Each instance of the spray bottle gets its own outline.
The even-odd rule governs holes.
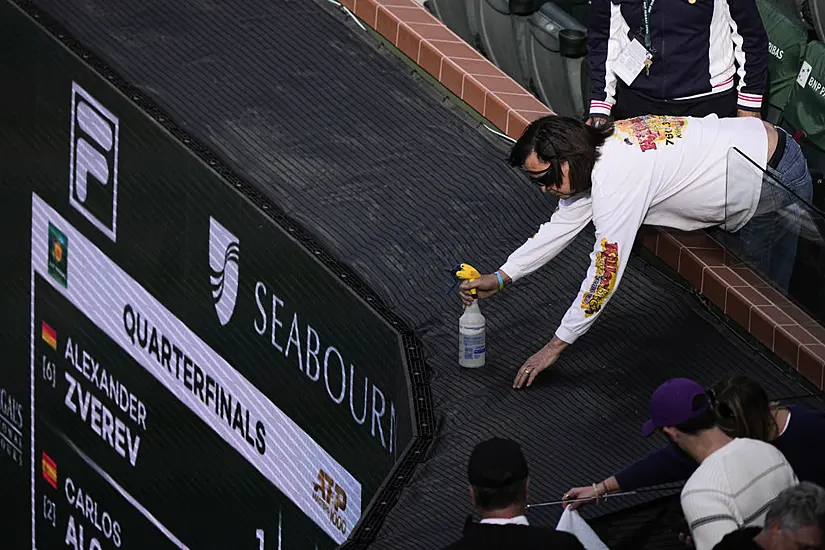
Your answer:
[[[466,307],[459,320],[459,364],[466,368],[476,368],[484,366],[486,357],[486,321],[480,310],[476,288],[470,291],[474,296],[472,304]],[[456,277],[461,280],[474,280],[481,276],[477,270],[468,264],[460,264],[454,268]]]

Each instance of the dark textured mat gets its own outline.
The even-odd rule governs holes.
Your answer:
[[[623,285],[593,330],[566,353],[553,373],[545,375],[533,390],[516,392],[509,388],[516,367],[550,338],[585,274],[593,233],[586,230],[562,255],[531,279],[482,306],[488,321],[488,366],[475,372],[462,372],[456,363],[458,301],[445,293],[451,284],[446,268],[465,260],[486,271],[494,269],[553,212],[554,204],[503,164],[503,149],[439,99],[430,86],[410,74],[398,60],[378,52],[366,35],[322,4],[304,0],[211,2],[171,0],[134,0],[130,2],[39,0],[33,3],[50,13],[82,43],[172,115],[180,126],[217,153],[223,160],[308,230],[338,258],[346,262],[418,331],[426,350],[439,428],[432,449],[380,532],[375,548],[434,548],[456,537],[470,508],[465,481],[465,460],[476,441],[494,435],[513,437],[524,444],[533,472],[531,488],[534,499],[555,500],[570,486],[593,482],[658,444],[638,437],[650,390],[666,378],[685,374],[707,384],[728,371],[748,372],[764,381],[774,395],[798,395],[801,386],[738,341],[731,331],[709,321],[694,298],[658,276],[653,276],[634,258]],[[535,512],[534,522],[551,525],[559,517],[560,506]],[[643,501],[636,497],[589,510],[601,514]]]

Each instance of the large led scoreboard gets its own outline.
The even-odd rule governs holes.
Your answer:
[[[398,333],[300,243],[106,80],[20,10],[4,0],[0,5],[0,63],[4,76],[0,117],[0,182],[2,251],[0,421],[1,547],[13,549],[213,548],[228,549],[333,548],[345,541],[414,435],[406,364]]]

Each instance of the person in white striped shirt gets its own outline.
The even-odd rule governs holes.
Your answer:
[[[743,527],[764,526],[767,512],[773,502],[783,490],[799,483],[797,477],[783,454],[773,446],[761,441],[743,438],[732,439],[717,427],[711,400],[701,385],[691,379],[677,378],[666,381],[653,394],[650,404],[651,419],[645,423],[642,431],[645,438],[660,430],[673,445],[701,464],[684,486],[681,493],[681,505],[696,550],[712,550],[726,535]]]

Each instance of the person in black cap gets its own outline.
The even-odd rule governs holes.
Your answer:
[[[525,514],[529,476],[526,460],[518,443],[508,439],[494,438],[478,444],[473,451],[468,464],[468,476],[474,505],[479,509],[482,517],[481,522],[473,522],[471,516],[467,518],[461,539],[447,546],[445,550],[477,549],[516,549],[525,550],[534,549],[585,550],[575,535],[547,528],[530,526]]]

